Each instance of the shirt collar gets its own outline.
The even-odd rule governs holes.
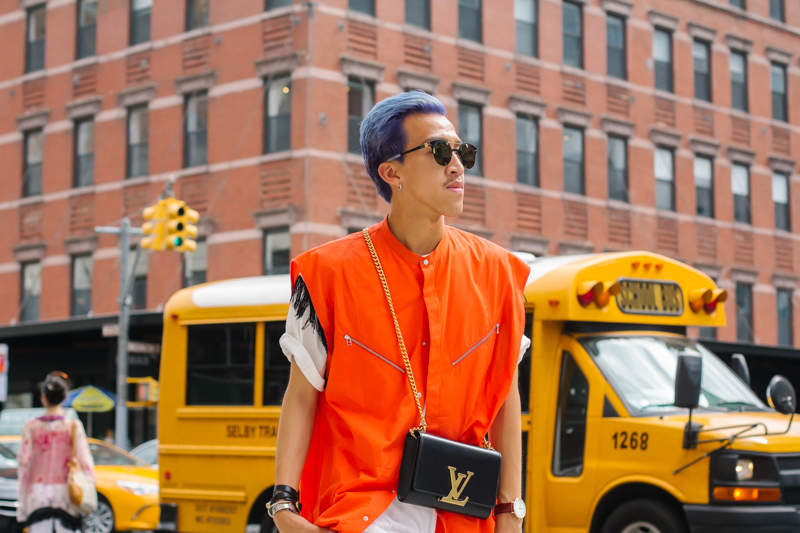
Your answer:
[[[450,242],[449,231],[449,227],[445,225],[445,230],[442,238],[434,250],[428,255],[423,257],[407,249],[392,233],[388,225],[388,217],[385,217],[379,224],[377,235],[391,248],[394,253],[407,263],[416,266],[427,260],[427,264],[433,264],[446,255]]]

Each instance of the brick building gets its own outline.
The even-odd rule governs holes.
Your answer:
[[[26,395],[45,369],[70,366],[77,381],[113,385],[114,340],[100,337],[101,324],[115,321],[119,279],[117,238],[94,233],[95,225],[116,225],[125,215],[141,225],[141,210],[155,199],[170,176],[176,176],[175,194],[201,213],[199,249],[184,262],[177,253],[150,253],[135,269],[133,339],[159,341],[161,305],[182,285],[233,277],[285,272],[291,256],[379,220],[387,211],[364,170],[357,143],[358,122],[374,101],[404,90],[422,89],[439,97],[463,140],[479,145],[480,161],[468,176],[464,215],[449,222],[516,250],[550,255],[643,248],[681,259],[707,272],[732,294],[726,305],[730,324],[715,335],[732,350],[792,357],[797,318],[793,311],[800,259],[794,228],[800,207],[794,157],[800,150],[800,5],[778,0],[468,0],[323,0],[312,4],[274,0],[5,0],[0,3],[0,297],[0,341],[11,344],[11,393]],[[157,371],[155,361],[139,355],[130,368],[144,375]],[[748,347],[747,343],[788,348]]]

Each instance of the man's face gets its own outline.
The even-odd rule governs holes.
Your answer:
[[[455,151],[447,166],[438,165],[429,146],[404,155],[404,162],[395,167],[396,173],[401,177],[402,190],[393,189],[393,200],[401,195],[404,204],[410,201],[430,210],[437,215],[458,216],[463,211],[464,183],[464,167]],[[444,116],[437,114],[411,114],[404,119],[404,128],[409,140],[403,151],[410,149],[434,140],[444,140],[454,144],[461,142],[451,122]]]

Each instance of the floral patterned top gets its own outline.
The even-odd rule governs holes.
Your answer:
[[[18,471],[19,503],[17,511],[18,522],[24,522],[32,512],[42,508],[60,509],[74,516],[80,516],[79,509],[70,502],[68,486],[69,465],[72,455],[72,424],[75,424],[75,447],[77,461],[88,478],[96,482],[94,471],[94,464],[83,427],[80,421],[65,421],[64,416],[44,416],[39,418],[28,420],[23,427],[22,438],[17,459],[19,464]]]

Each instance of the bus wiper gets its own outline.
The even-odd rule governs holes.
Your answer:
[[[722,407],[731,407],[735,408],[737,407],[741,408],[748,407],[758,411],[765,411],[765,409],[758,406],[754,404],[748,402],[738,401],[733,402],[721,402],[715,406]]]
[[[646,406],[640,408],[640,410],[645,410],[651,408],[663,408],[672,407],[680,409],[673,404],[675,403],[664,403],[662,404],[650,404]],[[728,410],[727,408],[721,407],[718,405],[714,406],[703,406],[696,408],[699,410],[709,410],[721,412],[727,412]]]

